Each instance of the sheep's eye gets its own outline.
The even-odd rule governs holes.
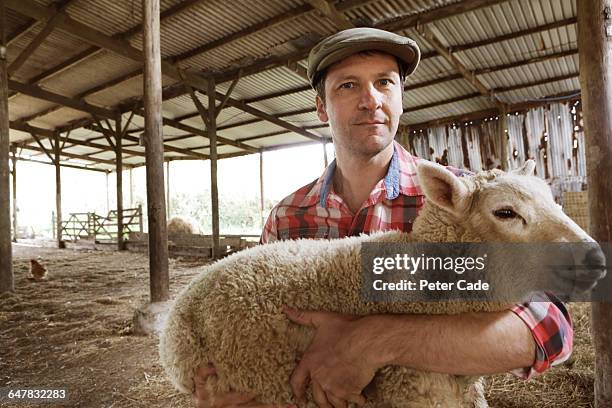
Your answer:
[[[510,219],[517,218],[518,214],[511,209],[506,208],[504,209],[500,209],[493,212],[494,216],[501,219]]]

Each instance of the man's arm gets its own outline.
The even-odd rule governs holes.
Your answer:
[[[291,384],[295,394],[299,399],[303,396],[309,381],[317,384],[327,395],[346,400],[354,400],[370,381],[378,368],[390,364],[404,366],[419,370],[464,375],[492,374],[510,371],[522,377],[527,378],[565,360],[571,352],[572,342],[571,321],[563,305],[550,302],[544,294],[537,301],[516,306],[511,310],[493,313],[469,313],[457,315],[376,315],[359,318],[324,312],[286,311],[288,317],[296,323],[316,327],[316,333],[314,339],[291,377]]]
[[[464,375],[494,374],[531,366],[536,357],[536,345],[528,327],[511,310],[492,313],[469,313],[458,315],[378,315],[361,319],[359,327],[355,331],[355,337],[370,342],[366,355],[379,367],[387,365],[399,365],[425,371]]]

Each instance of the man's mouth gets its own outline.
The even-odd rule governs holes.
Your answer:
[[[357,125],[373,125],[384,124],[384,122],[380,121],[367,121],[365,122],[361,122],[355,124]]]

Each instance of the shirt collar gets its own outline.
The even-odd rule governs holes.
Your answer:
[[[409,154],[398,142],[394,141],[394,150],[387,173],[384,178],[385,196],[388,200],[394,200],[401,194],[409,196],[422,195],[416,176],[416,164],[418,159]],[[328,199],[333,183],[333,177],[336,167],[335,158],[328,166],[321,176],[306,195],[299,205],[301,207],[307,207],[317,204],[326,209],[328,205]]]

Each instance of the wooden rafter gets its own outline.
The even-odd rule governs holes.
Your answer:
[[[107,118],[115,118],[116,112],[90,104],[81,100],[76,99],[48,91],[36,86],[24,84],[13,80],[8,80],[9,89],[28,95],[32,97],[68,107],[85,112]]]
[[[29,32],[41,22],[35,19],[30,19],[11,33],[11,34],[7,36],[7,47],[9,46],[25,35]],[[57,11],[61,11],[66,9],[74,0],[62,0],[57,2],[56,2],[51,6]]]
[[[61,166],[64,167],[72,168],[81,170],[85,170],[106,173],[108,173],[108,170],[101,169],[97,168],[81,166],[73,164],[66,163],[62,163]],[[36,163],[40,164],[53,165],[55,164],[43,161],[31,159],[19,156],[17,156],[16,160]],[[87,160],[85,157],[83,160]]]
[[[475,74],[466,67],[448,48],[444,46],[439,38],[426,26],[419,26],[417,30],[433,48],[453,66],[454,66],[465,79],[478,90],[481,95],[491,98],[492,102],[502,111],[506,108],[505,104],[493,96],[491,92],[483,82],[477,78]]]
[[[333,3],[327,0],[308,0],[309,5],[310,4],[322,13],[326,17],[340,30],[348,29],[355,27],[353,23],[341,12],[337,10]]]
[[[38,34],[34,38],[21,52],[8,67],[8,75],[12,76],[27,60],[38,48],[51,33],[59,21],[61,14],[57,11],[45,24]]]

